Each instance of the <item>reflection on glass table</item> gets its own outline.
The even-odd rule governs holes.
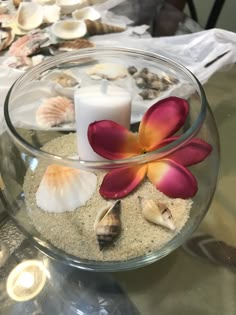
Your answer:
[[[218,125],[221,141],[221,170],[216,194],[211,207],[198,232],[204,235],[203,240],[205,245],[214,243],[217,249],[218,260],[210,255],[204,255],[204,246],[191,248],[192,253],[187,252],[181,248],[159,261],[147,267],[132,271],[109,274],[100,274],[86,273],[51,261],[36,250],[26,241],[17,249],[9,247],[11,254],[6,263],[0,270],[0,314],[6,315],[11,314],[47,314],[83,314],[89,305],[98,305],[98,301],[103,301],[103,305],[108,300],[113,302],[120,300],[114,314],[134,314],[151,315],[155,314],[170,315],[235,315],[236,304],[235,247],[236,206],[235,199],[236,171],[235,165],[236,153],[236,144],[234,140],[236,116],[235,104],[236,94],[235,86],[236,66],[228,71],[216,74],[205,87],[207,96]],[[50,274],[46,281],[46,285],[39,295],[32,300],[21,302],[17,302],[10,298],[6,291],[7,278],[16,265],[25,260],[36,260],[42,261],[48,269]],[[103,309],[95,314],[113,314]],[[195,241],[200,245],[197,239],[192,238],[187,244],[189,250],[190,242]],[[6,239],[0,234],[0,239],[9,245]],[[82,306],[78,302],[84,301],[84,308],[77,310]],[[205,235],[211,235],[210,239]],[[51,305],[45,302],[51,301]],[[16,239],[15,235],[11,240]],[[0,228],[0,232],[4,229]]]

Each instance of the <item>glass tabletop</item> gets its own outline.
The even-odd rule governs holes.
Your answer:
[[[49,315],[58,314],[102,314],[127,315],[136,314],[151,315],[155,314],[170,315],[174,314],[189,315],[233,315],[236,311],[236,219],[235,202],[236,170],[235,166],[236,154],[236,143],[234,139],[236,118],[235,102],[236,96],[235,84],[236,80],[236,65],[229,69],[216,73],[204,87],[219,129],[221,144],[221,168],[217,190],[213,201],[207,215],[198,230],[186,244],[165,258],[149,266],[131,271],[115,273],[92,273],[70,267],[50,259],[36,249],[17,229],[12,222],[6,220],[0,229],[1,250],[0,255],[0,314],[44,314]]]

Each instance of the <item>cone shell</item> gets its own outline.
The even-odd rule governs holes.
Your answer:
[[[48,212],[52,212],[61,213],[67,211],[72,211],[86,204],[86,203],[91,197],[94,193],[96,189],[97,183],[97,179],[96,175],[90,172],[85,171],[53,164],[47,167],[36,193],[36,202],[39,207],[43,210]]]
[[[100,210],[96,219],[94,226],[100,250],[101,250],[113,243],[113,241],[117,238],[120,233],[121,229],[120,211],[121,205],[121,201],[119,200],[114,203],[115,204],[108,203],[104,208]]]
[[[158,203],[151,199],[150,199],[139,197],[140,202],[142,209],[142,214],[145,219],[150,222],[161,226],[169,229],[173,231],[176,229],[174,222],[173,217],[170,210],[167,206],[162,203]]]
[[[95,21],[85,20],[85,21],[87,28],[87,32],[90,36],[95,35],[99,35],[103,34],[114,33],[122,32],[126,29],[118,26],[111,25],[97,21]]]
[[[59,96],[57,97],[53,97],[45,100],[38,109],[36,113],[36,121],[39,126],[46,128],[54,127],[60,125],[64,123],[74,122],[75,118],[74,106],[72,102],[67,98]]]

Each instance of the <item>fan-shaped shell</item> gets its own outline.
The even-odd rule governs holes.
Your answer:
[[[72,14],[73,18],[79,20],[88,20],[86,19],[93,21],[99,20],[101,18],[101,14],[97,10],[90,6],[89,7],[81,8],[83,9],[75,10]]]
[[[86,20],[85,21],[87,28],[87,32],[90,36],[94,35],[98,35],[110,33],[115,33],[122,32],[126,29],[125,28],[117,26],[104,23],[98,21],[94,21]]]
[[[166,205],[162,203],[158,203],[151,199],[150,199],[139,197],[140,203],[141,204],[143,217],[148,221],[155,224],[162,226],[174,231],[176,228],[174,222],[173,217],[170,210]]]
[[[108,203],[107,204],[104,208],[100,209],[100,210],[97,217],[95,221],[94,228],[96,232],[97,239],[101,250],[106,247],[113,243],[113,241],[117,238],[120,233],[121,229],[120,211],[121,205],[121,201],[117,200],[114,204]]]
[[[72,211],[86,204],[86,203],[92,196],[96,189],[97,183],[97,179],[96,175],[90,172],[58,165],[51,165],[47,167],[47,168],[39,185],[38,189],[36,193],[36,201],[38,206],[43,210],[48,212],[52,212],[61,213],[67,211]]]
[[[52,33],[57,37],[63,39],[74,39],[83,37],[86,33],[87,31],[85,23],[81,21],[73,20],[71,20],[67,19],[69,20],[64,20],[56,22],[52,27]]]
[[[29,31],[38,28],[43,22],[44,15],[42,6],[36,3],[30,2],[21,2],[17,14],[17,24],[21,29]]]
[[[73,122],[75,119],[74,105],[73,104],[69,99],[64,97],[58,96],[59,97],[54,97],[47,99],[41,104],[36,113],[36,121],[39,126],[46,128],[57,126],[61,124],[66,123]]]

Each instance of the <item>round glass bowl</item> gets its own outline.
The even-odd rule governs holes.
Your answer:
[[[10,90],[6,99],[4,108],[5,130],[1,135],[1,174],[4,186],[2,191],[11,217],[40,250],[52,257],[79,268],[96,271],[113,271],[133,269],[149,264],[165,256],[182,244],[198,226],[208,209],[215,190],[219,165],[219,142],[217,129],[201,85],[191,72],[181,65],[162,56],[138,50],[119,48],[93,48],[59,55],[50,59],[31,69],[16,81]],[[162,99],[167,99],[163,103],[170,102],[169,96],[175,104],[177,97],[181,104],[188,102],[188,113],[179,126],[168,135],[176,137],[153,149],[143,149],[132,154],[121,155],[122,159],[102,159],[84,154],[85,142],[87,131],[86,121],[118,120],[124,116],[134,134],[138,133],[140,121],[147,110]],[[188,198],[188,193],[182,198],[169,197],[158,190],[146,175],[140,184],[124,197],[114,193],[112,198],[105,190],[119,189],[120,183],[139,178],[138,170],[147,164],[146,173],[157,160],[165,163],[167,157],[194,142],[196,138],[213,150],[202,161],[194,165],[187,166],[197,180],[198,190],[192,198]],[[52,103],[55,98],[62,97],[74,104],[74,94],[78,98],[75,105],[75,118],[68,114],[69,122],[57,121],[52,123],[39,117],[39,108]],[[162,112],[155,116],[150,133],[146,132],[145,141],[156,141],[152,131],[168,129],[173,117],[172,111],[175,107],[172,103],[169,117],[160,128]],[[112,207],[116,203],[116,210],[106,236],[97,231],[105,212],[97,217],[102,209]],[[145,219],[143,200],[157,208],[158,224],[154,224]],[[113,124],[111,130],[105,130],[98,147],[107,144],[119,151],[123,148],[111,137]],[[183,190],[182,185],[188,190],[181,177],[170,171],[167,180]],[[107,173],[117,171],[119,176],[114,179],[116,183],[107,181],[104,189],[102,182]],[[77,175],[69,176],[65,171],[59,181],[55,180],[63,167],[73,169]],[[107,105],[100,94],[109,93],[109,89],[116,91]],[[164,213],[164,221],[171,219],[174,225],[173,229],[159,225]],[[52,165],[57,166],[48,174],[49,181],[42,187],[46,172]],[[163,174],[157,174],[153,181],[162,182]],[[122,168],[133,174],[130,179],[125,173],[119,173]],[[127,103],[127,94],[131,99],[131,108]],[[64,211],[69,200],[69,209],[74,211]],[[120,103],[124,103],[125,110],[119,108]],[[95,110],[90,109],[95,102]],[[108,222],[102,228],[106,230]]]

